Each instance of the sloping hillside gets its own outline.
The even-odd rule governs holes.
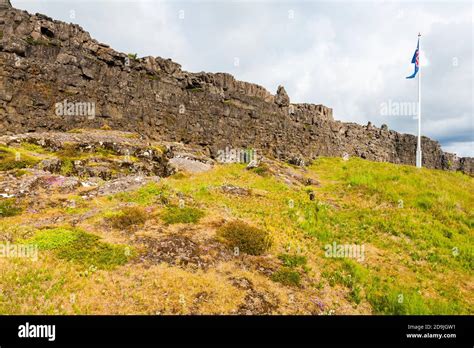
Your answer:
[[[145,143],[133,133],[77,131],[52,135],[30,134],[1,140],[0,152],[0,253],[8,257],[0,257],[0,314],[117,314],[121,313],[172,314],[417,314],[474,313],[473,254],[474,180],[465,174],[366,161],[361,159],[319,158],[307,167],[292,166],[269,158],[261,158],[257,167],[244,164],[217,164],[200,151],[169,143]],[[104,141],[95,143],[94,134],[100,134]]]

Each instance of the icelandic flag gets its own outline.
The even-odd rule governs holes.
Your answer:
[[[419,38],[418,40],[417,47],[412,59],[411,63],[414,64],[415,64],[415,68],[414,73],[410,76],[405,78],[409,79],[414,78],[416,75],[419,69]]]

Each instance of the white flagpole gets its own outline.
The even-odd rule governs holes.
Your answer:
[[[421,169],[422,165],[422,161],[421,138],[421,58],[421,47],[419,44],[418,53],[419,66],[418,77],[418,136],[417,140],[416,159],[416,167]],[[419,40],[420,40],[421,34],[420,32],[418,35]]]

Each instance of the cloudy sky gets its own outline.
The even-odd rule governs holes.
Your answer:
[[[336,119],[364,124],[369,121],[378,126],[384,123],[400,132],[417,134],[417,123],[409,108],[418,99],[417,79],[404,79],[414,71],[410,61],[415,50],[418,32],[422,32],[422,134],[440,141],[445,150],[464,156],[474,156],[473,72],[474,68],[473,49],[474,13],[472,1],[264,1],[205,1],[201,0],[175,1],[143,0],[11,0],[14,6],[33,13],[40,12],[56,19],[79,24],[95,38],[122,52],[171,58],[189,71],[229,72],[239,79],[259,84],[275,94],[278,84],[284,85],[292,102],[321,103],[333,108]]]

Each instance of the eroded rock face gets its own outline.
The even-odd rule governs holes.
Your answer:
[[[64,23],[39,14],[33,15],[14,9],[0,11],[0,118],[1,135],[58,130],[63,131],[75,128],[97,128],[107,125],[113,129],[137,132],[149,139],[162,140],[200,146],[213,156],[226,147],[243,149],[251,147],[281,160],[300,159],[306,163],[317,156],[341,156],[345,153],[376,161],[410,164],[415,165],[416,138],[411,135],[401,134],[388,129],[333,121],[332,110],[324,105],[292,104],[283,87],[274,96],[262,87],[254,84],[235,80],[233,76],[225,73],[191,73],[182,70],[180,65],[168,59],[149,57],[136,59],[96,41],[78,25]],[[422,141],[424,167],[459,170],[473,174],[473,158],[458,158],[442,151],[438,142],[424,137]],[[93,105],[93,113],[69,112],[58,112],[58,104]]]
[[[12,7],[11,4],[9,0],[0,0],[0,10],[10,8]]]
[[[275,99],[275,103],[281,107],[286,107],[290,105],[290,100],[288,95],[286,91],[283,86],[280,85],[277,90],[277,93]]]

